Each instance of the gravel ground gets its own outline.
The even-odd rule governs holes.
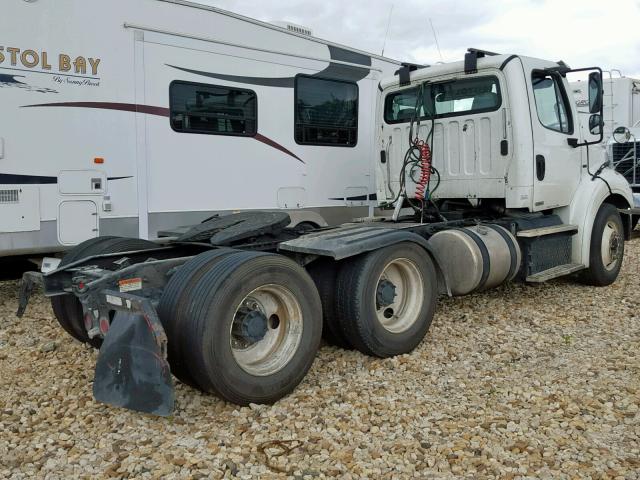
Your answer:
[[[549,478],[640,479],[640,231],[633,241],[627,244],[627,256],[620,279],[610,288],[594,289],[563,280],[539,286],[510,285],[490,292],[441,302],[432,329],[420,347],[412,354],[385,360],[367,358],[361,354],[324,346],[308,377],[293,394],[272,406],[236,407],[182,385],[178,386],[176,415],[165,420],[96,404],[90,390],[96,354],[67,337],[55,322],[47,301],[37,297],[22,320],[15,318],[17,282],[0,282],[0,478],[269,478],[289,476],[295,478]]]

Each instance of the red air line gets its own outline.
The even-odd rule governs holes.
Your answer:
[[[432,165],[432,158],[429,145],[425,141],[416,139],[414,145],[420,149],[420,177],[416,187],[416,198],[421,201],[425,201],[425,193],[430,180]]]

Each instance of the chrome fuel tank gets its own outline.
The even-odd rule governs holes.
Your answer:
[[[522,257],[521,250],[515,237],[506,229],[498,225],[490,224],[485,224],[469,227],[455,228],[438,232],[429,241],[447,277],[453,295],[465,295],[475,291],[489,289],[511,280],[516,276],[520,268]]]

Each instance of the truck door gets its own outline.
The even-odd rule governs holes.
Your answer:
[[[534,151],[533,166],[534,172],[533,177],[534,189],[533,211],[539,211],[569,205],[580,180],[581,166],[581,151],[568,145],[568,138],[578,136],[579,126],[579,118],[574,118],[568,93],[566,80],[559,74],[543,70],[529,69],[530,75],[529,84],[531,88],[531,119]]]

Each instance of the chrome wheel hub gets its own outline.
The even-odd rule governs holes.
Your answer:
[[[610,271],[616,268],[621,258],[622,250],[622,245],[623,239],[617,223],[613,221],[609,221],[604,227],[601,248],[601,256],[604,267]]]
[[[386,265],[378,280],[375,296],[376,313],[379,323],[388,331],[392,333],[402,333],[411,328],[418,320],[423,303],[424,281],[419,269],[414,262],[406,258],[393,259]]]
[[[289,288],[279,285],[266,285],[258,288],[245,297],[236,310],[231,327],[230,344],[233,356],[240,367],[249,374],[257,376],[267,376],[277,373],[289,363],[295,354],[301,342],[303,329],[302,307]]]

